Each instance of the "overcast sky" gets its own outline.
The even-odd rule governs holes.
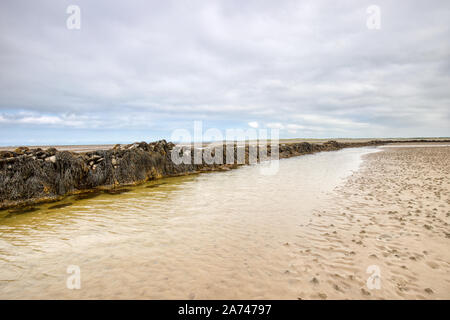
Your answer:
[[[1,0],[0,8],[0,145],[36,144],[115,143],[169,139],[173,130],[178,128],[193,129],[193,120],[202,120],[204,128],[279,128],[281,137],[385,137],[450,136],[450,1],[296,1],[235,0],[143,1],[57,0],[47,1]],[[81,29],[68,30],[66,7],[75,3],[81,10]],[[368,6],[374,4],[381,9],[380,30],[370,30],[366,24]]]

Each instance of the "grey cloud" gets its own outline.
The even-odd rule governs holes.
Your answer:
[[[378,1],[381,11],[381,31],[371,31],[366,28],[366,7],[372,3],[357,1],[135,1],[119,2],[78,0],[82,15],[81,30],[67,30],[66,23],[68,1],[20,1],[3,1],[0,5],[0,126],[21,125],[27,127],[51,126],[63,128],[69,126],[84,129],[101,127],[171,128],[199,119],[245,125],[253,121],[267,125],[278,123],[287,134],[333,136],[450,136],[449,30],[450,12],[448,1],[433,1],[433,5],[420,1]]]

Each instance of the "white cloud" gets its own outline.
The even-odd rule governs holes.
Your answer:
[[[248,125],[253,128],[258,128],[259,125],[258,122],[254,121],[250,122],[248,122]]]
[[[37,115],[33,115],[26,113],[20,113],[13,116],[6,117],[0,114],[0,123],[18,125],[16,124],[33,125],[67,126],[70,127],[84,127],[90,119],[88,119],[82,117],[78,119],[76,116],[59,116]]]

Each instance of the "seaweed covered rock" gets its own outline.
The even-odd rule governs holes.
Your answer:
[[[77,153],[49,148],[45,150],[38,148],[19,147],[12,151],[0,151],[0,208],[17,205],[26,202],[47,199],[53,199],[79,191],[89,190],[102,186],[115,186],[146,181],[168,176],[188,174],[195,172],[218,170],[229,170],[245,163],[250,163],[250,149],[255,147],[247,145],[243,147],[235,144],[222,145],[223,159],[219,156],[219,163],[203,160],[206,152],[210,158],[215,156],[215,148],[196,148],[188,146],[180,151],[191,161],[175,164],[171,158],[175,145],[165,140],[149,143],[141,142],[125,145],[115,145],[112,149],[81,153]],[[322,144],[298,143],[283,144],[279,145],[279,158],[284,158],[326,150],[336,150],[344,147],[380,144],[383,142],[351,143],[344,144],[333,141],[329,141]],[[271,145],[266,145],[267,157],[272,155]],[[234,161],[229,163],[227,158],[228,154],[234,156]],[[200,163],[195,161],[195,157],[200,154]],[[256,160],[261,160],[258,152]]]

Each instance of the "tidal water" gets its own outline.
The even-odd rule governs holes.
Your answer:
[[[301,226],[307,224],[313,213],[327,206],[335,188],[340,186],[352,172],[358,170],[364,154],[375,152],[376,148],[355,148],[331,152],[325,152],[280,160],[278,173],[274,175],[262,175],[260,169],[261,164],[241,167],[236,170],[162,179],[135,187],[124,187],[114,194],[103,193],[69,197],[59,202],[42,205],[24,212],[0,211],[0,299],[95,298],[125,299],[132,298],[153,299],[178,298],[182,299],[237,298],[293,298],[301,285],[288,275],[296,252],[287,248],[295,242]],[[67,272],[70,265],[79,268],[80,289],[67,289],[67,279],[73,275]]]

